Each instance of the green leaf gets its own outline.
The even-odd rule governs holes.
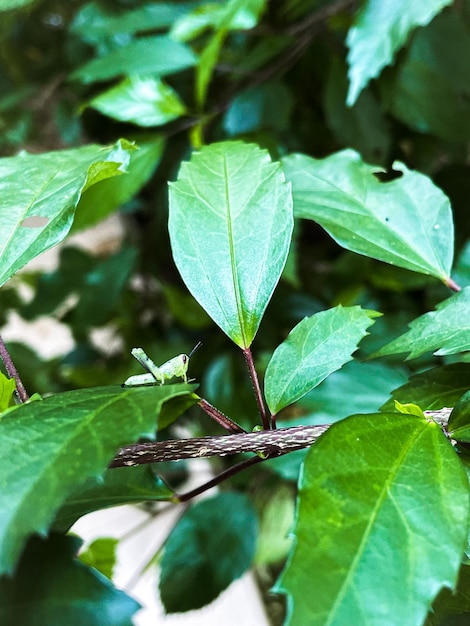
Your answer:
[[[156,427],[156,417],[163,402],[168,398],[188,392],[192,388],[181,384],[140,388],[102,387],[67,392],[48,397],[42,401],[25,404],[5,414],[0,422],[0,465],[2,469],[0,476],[0,572],[11,572],[27,537],[33,532],[44,534],[57,511],[66,498],[89,478],[101,476],[121,445],[132,443],[142,436],[151,436]]]
[[[200,608],[215,599],[234,580],[240,577],[250,566],[255,554],[258,522],[254,509],[246,497],[235,493],[224,493],[198,503],[192,506],[179,521],[172,531],[166,543],[161,565],[160,590],[162,601],[167,612],[181,612]]]
[[[133,74],[162,76],[175,73],[193,66],[196,62],[196,57],[189,47],[164,35],[156,35],[136,39],[124,46],[113,50],[104,56],[92,60],[74,72],[71,77],[86,84],[107,80],[120,76]]]
[[[152,2],[131,10],[108,14],[96,3],[86,3],[76,14],[70,30],[89,43],[115,38],[119,34],[131,34],[170,27],[177,18],[185,14],[192,5],[192,2]]]
[[[110,507],[149,501],[171,500],[173,492],[159,477],[155,475],[150,465],[141,465],[136,467],[114,468],[106,471],[103,477],[90,477],[69,496],[56,514],[52,525],[53,529],[65,532],[81,517],[85,514]]]
[[[422,409],[416,404],[410,403],[403,404],[396,400],[395,399],[394,405],[397,412],[404,414],[413,415],[419,417],[424,418],[425,416]]]
[[[458,293],[438,304],[436,310],[425,314],[412,321],[409,325],[410,330],[393,341],[373,353],[370,358],[394,354],[409,352],[407,359],[415,358],[432,350],[436,356],[444,356],[470,350],[470,339],[468,313],[470,302],[470,287],[467,287]]]
[[[235,343],[243,349],[250,346],[286,261],[293,227],[291,194],[279,164],[271,162],[268,153],[255,145],[238,142],[223,142],[210,145],[193,154],[190,162],[182,164],[177,182],[170,184],[170,205],[169,228],[174,260],[190,292],[212,318]]]
[[[0,624],[21,624],[21,626],[57,625],[68,624],[75,626],[132,626],[131,616],[140,608],[138,603],[123,592],[114,588],[108,579],[74,558],[81,542],[77,537],[54,535],[45,540],[34,536],[28,544],[23,554],[13,577],[3,576],[0,580]]]
[[[0,176],[2,180],[2,195],[0,201],[0,285],[5,282],[31,259],[63,240],[69,231],[73,220],[75,209],[84,191],[101,180],[122,174],[129,161],[129,151],[134,148],[127,142],[121,141],[114,146],[104,147],[92,145],[85,147],[36,155],[23,153],[18,156],[0,159]]]
[[[268,406],[272,414],[276,414],[283,408],[296,401],[351,359],[359,341],[367,334],[366,330],[372,323],[372,319],[381,314],[368,310],[364,310],[357,306],[344,308],[340,305],[329,310],[320,312],[302,320],[289,334],[286,340],[277,347],[267,367],[265,377],[265,393]]]
[[[460,442],[470,442],[470,391],[467,391],[457,402],[450,415],[448,423],[448,431],[450,436]]]
[[[421,626],[433,599],[443,586],[454,587],[467,538],[467,523],[469,512],[469,487],[465,472],[450,444],[436,424],[420,418],[397,414],[355,415],[333,425],[309,451],[301,478],[295,535],[295,545],[279,585],[281,590],[289,594],[288,625],[300,624],[342,626],[346,624],[401,626]],[[312,580],[316,590],[312,594]]]
[[[290,155],[282,161],[287,179],[293,183],[294,211],[296,216],[316,221],[342,246],[354,252],[411,270],[434,276],[446,282],[449,277],[453,256],[453,226],[451,208],[448,198],[424,175],[407,169],[405,165],[395,162],[393,168],[401,173],[401,177],[383,184],[373,175],[383,169],[363,162],[358,154],[351,150],[345,150],[320,160],[298,154]]]
[[[383,77],[380,84],[385,108],[401,121],[421,133],[430,133],[449,141],[464,144],[470,133],[470,103],[467,95],[470,89],[470,69],[467,60],[470,55],[470,27],[462,12],[455,6],[453,11],[447,11],[435,19],[427,28],[417,30],[409,48],[400,63]]]
[[[114,119],[125,122],[130,122],[143,127],[162,125],[185,114],[187,109],[174,90],[159,79],[151,76],[134,76],[126,78],[117,85],[95,97],[87,105]]]
[[[79,560],[87,565],[96,569],[109,579],[112,580],[113,573],[116,562],[116,550],[120,540],[109,537],[103,537],[95,540],[89,545],[87,546],[86,550],[79,554]]]
[[[412,402],[417,404],[424,410],[436,410],[446,407],[453,407],[458,400],[470,387],[470,363],[456,363],[420,372],[410,377],[409,382],[399,387],[392,392],[392,398],[381,407],[383,411],[393,411],[394,399],[403,403]]]
[[[166,143],[163,137],[156,135],[140,136],[137,149],[131,153],[129,165],[126,169],[127,176],[119,176],[101,181],[85,191],[82,195],[78,204],[72,228],[72,232],[91,226],[102,220],[113,211],[133,198],[136,194],[151,177],[161,160]]]
[[[452,0],[415,0],[411,3],[406,0],[396,0],[391,4],[385,3],[381,0],[367,0],[357,15],[354,23],[350,29],[347,36],[350,87],[347,98],[347,104],[352,107],[360,93],[370,80],[378,76],[384,67],[391,64],[395,54],[406,42],[411,32],[417,27],[426,25],[445,7],[452,4]]]
[[[0,371],[0,414],[4,412],[13,402],[13,395],[16,389],[16,384],[14,378],[8,378]]]

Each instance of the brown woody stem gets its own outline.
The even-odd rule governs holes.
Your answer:
[[[6,371],[9,377],[15,379],[17,395],[21,402],[25,402],[28,401],[29,397],[13,362],[10,355],[8,350],[4,342],[2,337],[0,335],[0,356],[5,366]]]
[[[270,424],[267,415],[260,386],[251,351],[249,347],[243,350],[243,354],[248,368],[254,391],[256,400],[261,418],[264,430],[270,430]]]

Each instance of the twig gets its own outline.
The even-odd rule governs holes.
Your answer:
[[[248,368],[254,391],[256,400],[261,418],[264,430],[270,430],[270,424],[267,415],[260,386],[251,351],[249,347],[243,350],[243,354]]]
[[[137,444],[123,447],[110,464],[109,468],[131,466],[168,461],[175,461],[183,459],[233,455],[246,452],[261,453],[268,456],[277,456],[310,446],[328,429],[329,425],[301,426],[280,429],[273,431],[263,431],[229,435],[225,436],[194,438]],[[425,416],[435,421],[446,431],[448,421],[452,408],[444,408],[437,411],[425,411]]]
[[[200,398],[198,404],[206,413],[210,417],[226,430],[232,434],[241,433],[247,432],[243,428],[220,411],[204,399]]]
[[[8,350],[4,342],[2,337],[0,335],[0,356],[5,366],[6,371],[9,377],[15,379],[17,395],[21,402],[25,402],[28,401],[29,397],[23,384],[16,368],[12,360]]]
[[[265,460],[263,457],[255,456],[244,460],[237,464],[219,473],[217,476],[196,488],[183,494],[175,495],[176,502],[186,502],[196,496],[214,487],[238,473],[256,464]]]

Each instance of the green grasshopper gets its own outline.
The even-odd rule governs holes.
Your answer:
[[[158,366],[152,361],[142,348],[133,348],[131,353],[148,373],[129,377],[122,385],[124,387],[159,383],[161,385],[165,384],[165,380],[169,380],[175,377],[181,377],[186,384],[188,382],[187,373],[190,358],[194,353],[202,344],[202,342],[198,342],[188,355],[184,354],[179,355]]]

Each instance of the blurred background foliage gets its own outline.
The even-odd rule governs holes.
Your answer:
[[[428,175],[449,195],[454,211],[456,241],[454,278],[463,286],[470,283],[469,211],[470,183],[470,0],[455,0],[426,26],[413,29],[392,62],[361,93],[353,106],[347,106],[348,72],[346,39],[356,14],[367,3],[350,0],[249,0],[242,11],[236,2],[150,2],[143,0],[21,0],[0,2],[0,155],[9,156],[23,150],[36,153],[94,143],[111,143],[121,136],[137,143],[127,175],[100,182],[85,193],[79,205],[73,231],[78,233],[117,212],[124,228],[111,250],[89,252],[67,243],[62,247],[56,269],[45,272],[29,267],[0,290],[0,322],[4,327],[13,311],[29,322],[45,316],[68,326],[74,342],[73,350],[48,360],[36,353],[27,342],[11,344],[11,354],[30,392],[49,393],[79,387],[119,383],[140,369],[129,356],[130,348],[142,345],[158,364],[202,341],[203,347],[190,362],[190,375],[202,383],[200,394],[249,430],[257,420],[256,406],[241,356],[187,292],[172,262],[167,227],[167,181],[175,179],[181,162],[200,144],[239,137],[260,144],[276,159],[295,150],[319,158],[346,147],[357,149],[366,161],[387,168],[386,180],[394,177],[393,162],[397,160]],[[448,290],[435,280],[342,250],[318,225],[299,220],[284,276],[271,302],[253,348],[261,374],[272,351],[302,317],[338,304],[359,305],[385,313],[361,345],[360,358],[405,330],[406,324],[448,296]],[[330,423],[351,413],[377,410],[407,378],[438,362],[428,355],[405,365],[396,357],[372,363],[350,362],[296,405],[280,415],[280,423]],[[273,491],[268,472],[274,470],[289,480],[295,479],[301,454],[279,459],[256,470],[256,482]],[[194,435],[221,432],[194,409],[184,423]],[[245,483],[254,473],[249,473],[236,479]],[[234,461],[216,460],[220,468]],[[260,546],[261,563],[268,559]]]

